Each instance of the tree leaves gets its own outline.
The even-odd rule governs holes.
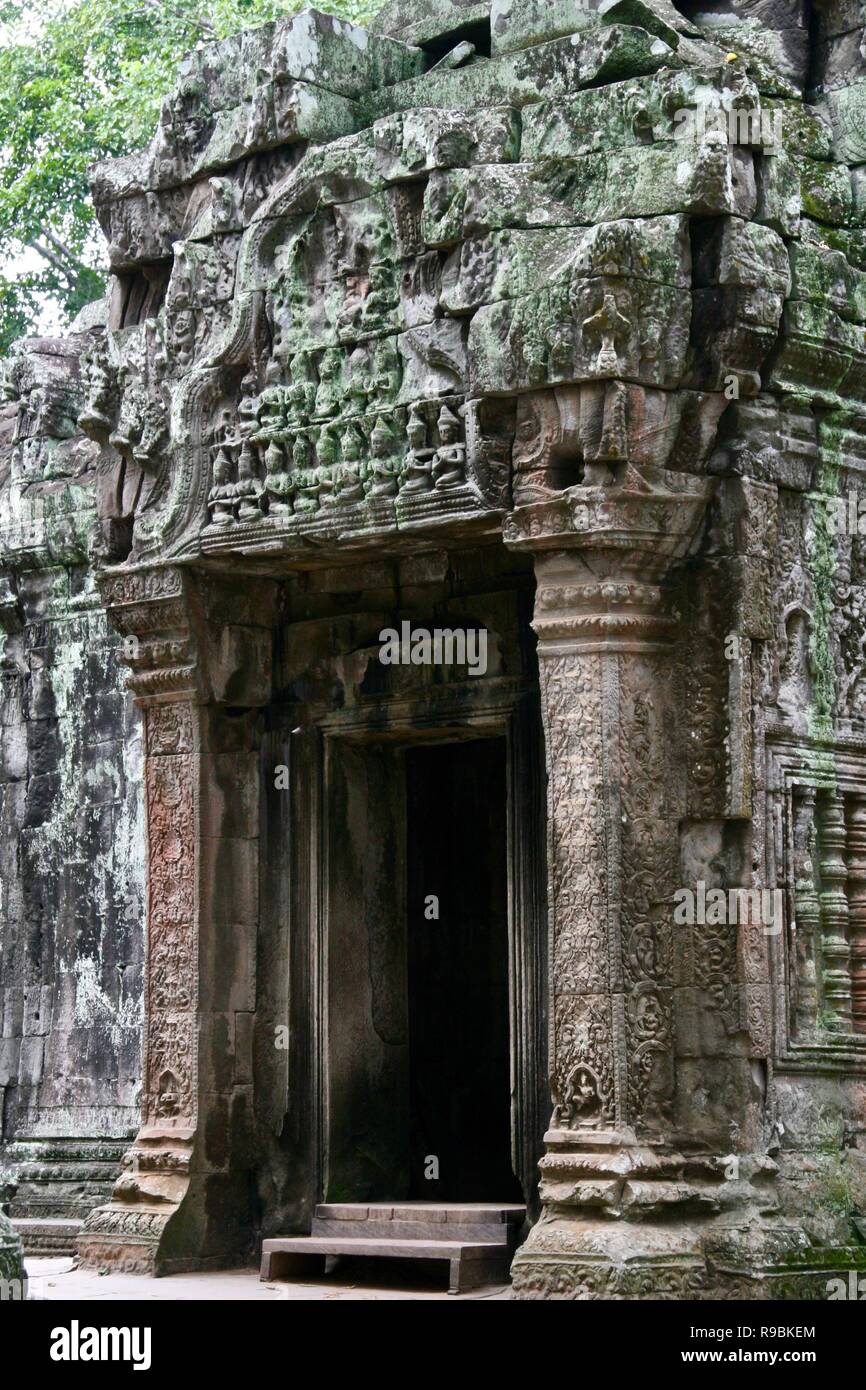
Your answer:
[[[104,249],[90,201],[87,171],[96,160],[129,152],[147,144],[155,128],[162,98],[173,87],[180,58],[195,46],[300,10],[305,0],[0,0],[0,219],[0,357],[14,338],[36,326],[52,300],[66,322],[104,288]],[[325,0],[322,8],[356,23],[369,21],[382,0]],[[35,247],[43,263],[37,271],[20,269],[22,247]]]

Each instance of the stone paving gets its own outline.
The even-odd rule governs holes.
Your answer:
[[[449,1300],[440,1274],[427,1276],[414,1269],[395,1268],[393,1263],[346,1261],[338,1273],[318,1280],[262,1283],[255,1268],[175,1275],[164,1279],[133,1275],[101,1275],[93,1271],[77,1269],[75,1259],[65,1258],[33,1258],[25,1261],[32,1296],[49,1301],[245,1301],[271,1302],[303,1300],[322,1301],[366,1301]],[[449,1301],[509,1299],[511,1291],[508,1287],[487,1286]]]

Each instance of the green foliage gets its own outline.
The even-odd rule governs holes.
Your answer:
[[[174,84],[179,58],[195,46],[303,9],[305,0],[0,0],[0,351],[36,321],[48,298],[58,302],[66,320],[102,292],[102,246],[89,197],[87,170],[99,158],[127,153],[148,143],[155,127],[161,100]],[[363,24],[379,9],[382,0],[324,0],[319,8]],[[24,246],[39,253],[40,269],[25,274],[12,272]]]

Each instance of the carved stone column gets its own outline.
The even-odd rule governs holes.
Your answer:
[[[544,1211],[513,1265],[514,1290],[519,1297],[696,1296],[706,1269],[689,1216],[713,1205],[703,1184],[690,1181],[685,1159],[672,1142],[674,1092],[672,899],[679,877],[678,821],[683,812],[682,758],[676,751],[677,694],[670,644],[678,625],[664,584],[673,564],[686,554],[701,522],[709,484],[683,475],[661,474],[652,483],[572,489],[554,501],[518,508],[507,526],[507,542],[536,552],[537,595],[535,612],[548,766],[551,1070],[554,1110],[541,1164]]]
[[[816,863],[815,788],[807,785],[794,797],[794,864],[795,870],[794,897],[796,941],[796,956],[792,991],[795,1005],[793,1024],[798,1037],[813,1036],[817,1025],[819,1004],[817,978],[817,953],[820,934],[820,909],[815,880]]]
[[[852,1027],[850,952],[848,941],[848,903],[845,887],[848,871],[845,860],[846,838],[844,803],[840,793],[825,788],[818,794],[820,870],[822,888],[820,894],[822,935],[821,946],[823,961],[823,1023],[829,1031],[850,1032]]]
[[[257,707],[267,702],[270,687],[272,586],[249,581],[233,589],[175,568],[109,573],[100,586],[109,617],[124,639],[124,654],[133,671],[128,682],[144,712],[147,849],[147,930],[141,1127],[109,1203],[91,1212],[79,1240],[83,1266],[153,1274],[216,1265],[246,1255],[253,1235],[249,1152],[252,1020],[255,1007],[255,937],[258,912],[258,810]]]

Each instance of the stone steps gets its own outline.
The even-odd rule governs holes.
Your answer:
[[[61,1255],[75,1255],[77,1248],[77,1237],[83,1223],[83,1219],[50,1217],[12,1217],[11,1224],[21,1237],[25,1253],[32,1256]]]
[[[130,1137],[17,1140],[2,1149],[3,1169],[0,1173],[0,1187],[5,1181],[13,1188],[7,1207],[8,1215],[23,1241],[25,1256],[76,1255],[78,1234],[90,1210],[109,1200]]]
[[[482,1284],[506,1282],[519,1231],[525,1217],[525,1207],[513,1205],[416,1203],[321,1204],[317,1206],[310,1235],[266,1239],[262,1246],[261,1279],[310,1277],[327,1272],[328,1261],[340,1257],[358,1257],[449,1261],[449,1292],[455,1295]]]

